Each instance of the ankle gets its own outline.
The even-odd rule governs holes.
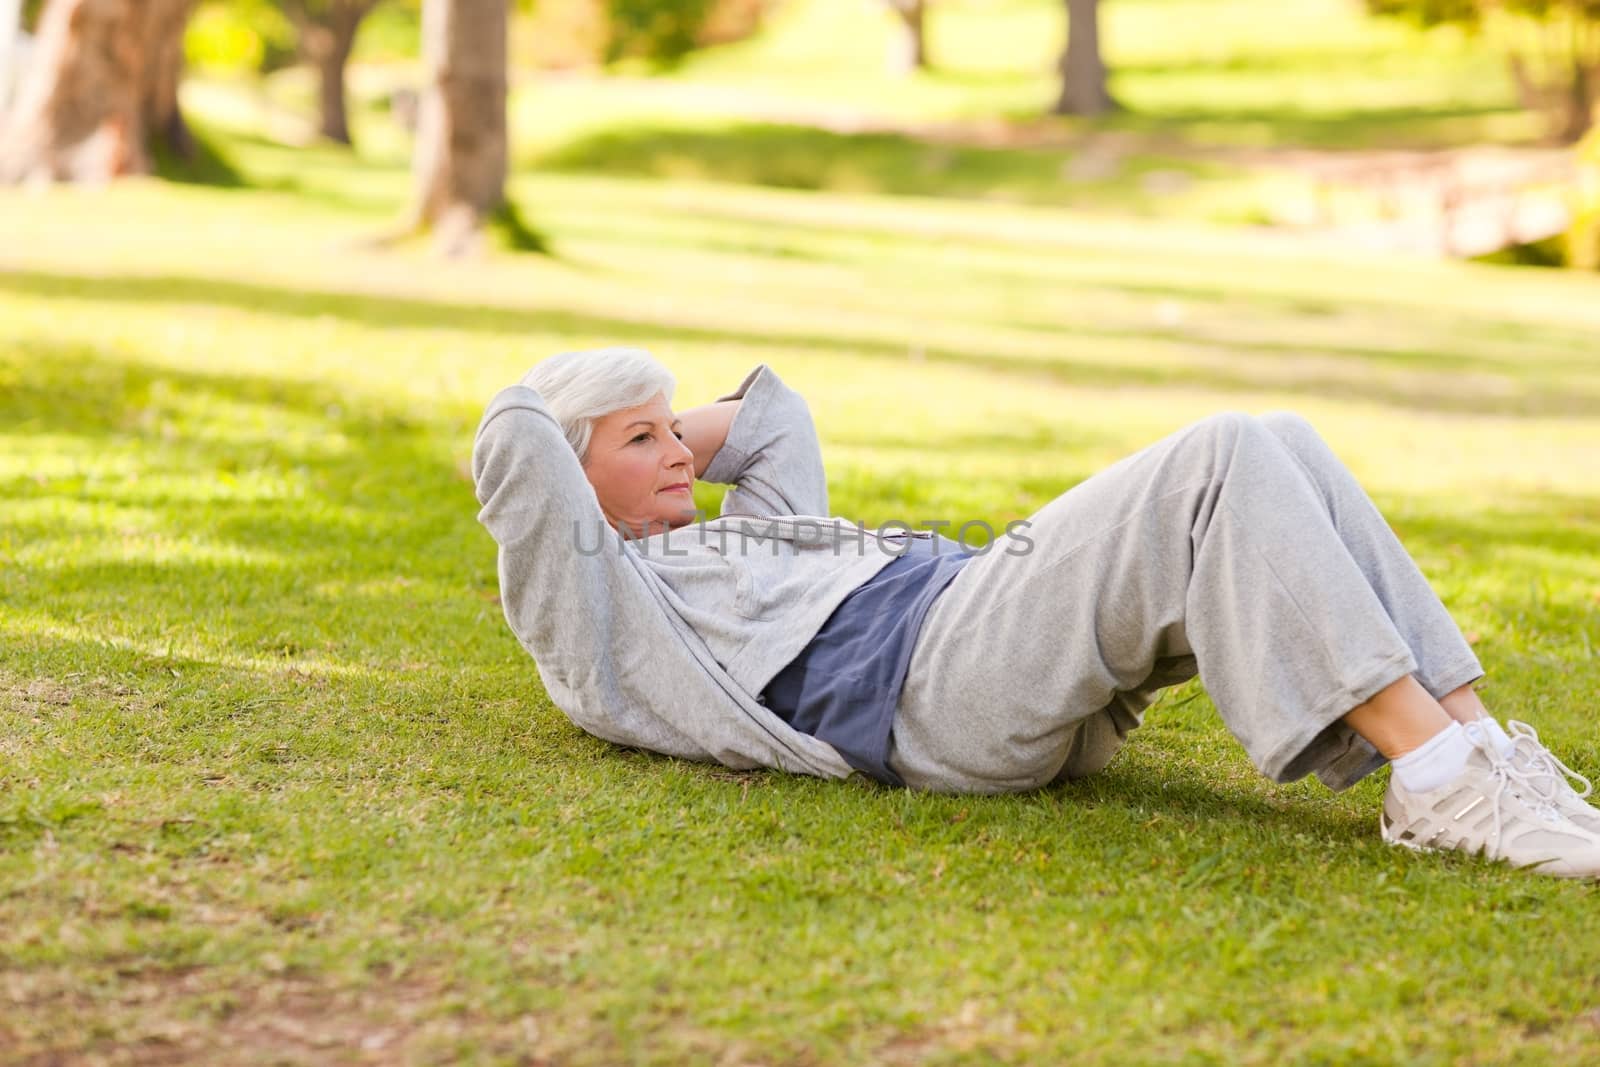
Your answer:
[[[1500,756],[1508,755],[1513,747],[1513,740],[1497,720],[1488,716],[1484,716],[1466,724],[1464,728],[1470,737],[1476,739],[1480,737],[1487,741]]]
[[[1424,793],[1440,788],[1460,775],[1465,768],[1475,742],[1460,723],[1452,722],[1425,743],[1391,761],[1392,775],[1402,788],[1411,793]]]

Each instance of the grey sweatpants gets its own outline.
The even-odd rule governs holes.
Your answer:
[[[969,562],[935,602],[920,631],[894,721],[888,764],[914,789],[985,792],[1027,789],[1096,772],[1108,762],[1160,689],[1199,674],[1224,723],[1265,776],[1284,783],[1314,772],[1330,787],[1343,790],[1383,764],[1383,756],[1341,721],[1344,713],[1410,673],[1436,698],[1483,675],[1482,667],[1438,598],[1358,483],[1303,417],[1281,411],[1258,417],[1230,412],[1202,420],[1113,465],[1058,497],[1030,518],[1031,548],[999,536],[988,553]]]

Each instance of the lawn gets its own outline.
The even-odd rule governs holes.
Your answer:
[[[1169,695],[1101,777],[1025,796],[962,799],[702,766],[616,749],[581,735],[549,702],[499,613],[493,553],[465,474],[475,422],[487,399],[546,353],[613,342],[646,344],[680,374],[679,406],[709,400],[765,361],[813,400],[838,514],[871,522],[910,514],[998,522],[1025,515],[1117,457],[1211,411],[1291,407],[1309,416],[1370,488],[1485,659],[1491,708],[1532,722],[1577,768],[1600,774],[1600,364],[1600,281],[1551,272],[1312,254],[1267,236],[1007,205],[551,173],[520,175],[513,190],[560,254],[445,265],[416,248],[381,254],[360,243],[397,213],[406,185],[399,168],[219,134],[244,179],[236,189],[131,182],[105,191],[0,194],[0,1062],[1050,1063],[1582,1063],[1600,1056],[1600,929],[1596,891],[1457,857],[1403,855],[1377,839],[1381,774],[1344,794],[1257,777],[1196,686]]]
[[[513,151],[524,164],[571,173],[696,179],[859,194],[881,193],[1037,204],[1098,212],[1251,224],[1309,220],[1324,194],[1312,165],[1353,162],[1352,153],[1449,148],[1471,143],[1525,145],[1543,132],[1538,117],[1519,110],[1504,60],[1486,40],[1447,29],[1424,33],[1398,21],[1370,18],[1354,0],[1122,0],[1104,5],[1104,47],[1113,72],[1110,86],[1127,110],[1098,122],[1051,117],[1064,24],[1061,0],[938,0],[928,17],[933,70],[901,78],[885,67],[893,15],[872,0],[784,0],[756,38],[699,52],[670,72],[627,63],[606,71],[519,72],[512,97]],[[365,157],[403,168],[410,144],[387,110],[391,92],[417,83],[415,66],[395,60],[393,10],[376,21],[351,73],[354,131]],[[307,133],[317,91],[308,71],[292,68],[261,85],[212,72],[186,88],[188,106],[239,125],[267,125],[290,136]],[[1345,191],[1362,221],[1381,212],[1369,189]]]

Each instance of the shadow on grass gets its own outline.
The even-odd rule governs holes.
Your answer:
[[[804,125],[744,123],[711,129],[692,127],[642,127],[599,132],[536,160],[539,169],[682,179],[691,178],[793,189],[993,200],[1064,206],[1086,201],[1096,206],[1136,204],[1146,196],[1135,179],[1148,170],[1178,171],[1195,180],[1227,173],[1227,168],[1208,163],[1137,156],[1118,162],[1114,173],[1094,181],[1074,180],[1065,168],[1076,153],[1067,148],[993,148],[952,144],[894,132],[840,133]]]
[[[154,167],[156,175],[170,182],[236,189],[251,187],[243,173],[220,145],[219,139],[203,128],[189,124],[186,129],[187,146],[182,152],[158,138],[154,145]]]
[[[1077,325],[1034,324],[1025,327],[1035,332],[1071,337],[1148,338],[1200,354],[1267,356],[1268,366],[1241,366],[1234,370],[1215,366],[1163,366],[1146,368],[1125,364],[1117,370],[1132,383],[1147,387],[1184,384],[1244,393],[1268,391],[1350,401],[1381,403],[1404,410],[1524,418],[1592,418],[1600,408],[1600,391],[1565,379],[1574,372],[1588,376],[1583,368],[1571,365],[1547,368],[1547,374],[1529,380],[1530,360],[1518,361],[1430,349],[1377,347],[1325,342],[1298,343],[1230,337],[1207,338],[1172,329],[1100,330]],[[1349,370],[1338,372],[1297,368],[1293,361],[1304,358],[1324,360],[1331,357]],[[1423,371],[1433,376],[1404,383],[1383,378],[1381,371]],[[1281,360],[1284,370],[1270,367]]]
[[[1514,107],[1476,106],[1439,107],[1394,107],[1338,112],[1297,111],[1291,108],[1187,108],[1148,113],[1126,111],[1106,119],[1103,127],[1151,136],[1190,136],[1197,142],[1214,139],[1227,145],[1230,131],[1242,147],[1301,148],[1355,151],[1381,149],[1420,151],[1458,146],[1491,119],[1518,113]]]
[[[1518,546],[1564,555],[1590,563],[1600,572],[1600,499],[1549,492],[1537,495],[1499,496],[1497,507],[1468,518],[1454,515],[1410,514],[1396,525],[1402,537],[1415,538],[1441,547],[1456,546],[1467,552],[1492,552],[1496,546]],[[1574,597],[1581,597],[1585,590],[1573,589]]]
[[[1140,211],[1170,197],[1173,186],[1239,177],[1240,166],[1192,156],[1211,140],[1223,147],[1352,149],[1459,145],[1463,131],[1507,111],[1501,108],[1400,108],[1326,115],[1267,109],[1196,109],[1158,113],[1122,112],[1094,122],[1023,112],[1008,115],[1019,133],[1015,144],[966,144],[894,131],[837,132],[805,124],[733,123],[716,127],[652,125],[607,130],[584,137],[530,161],[534,169],[660,178],[710,180],[785,189],[983,200],[1100,210]],[[1119,157],[1096,161],[1081,177],[1072,166],[1081,151],[1071,142],[1097,132],[1132,133],[1144,141]]]
[[[1393,96],[1336,109],[1298,106],[1292,99],[1280,99],[1267,106],[1236,106],[1211,102],[1211,95],[1202,91],[1183,94],[1180,106],[1124,110],[1098,121],[1098,127],[1159,136],[1177,135],[1201,143],[1208,141],[1267,147],[1358,150],[1387,148],[1415,150],[1453,147],[1486,139],[1487,121],[1523,114],[1509,94],[1502,103],[1398,104]],[[1281,90],[1286,70],[1295,70],[1308,83],[1324,78],[1344,83],[1369,81],[1376,57],[1322,46],[1312,39],[1291,47],[1278,43],[1269,51],[1220,51],[1211,55],[1175,59],[1171,57],[1118,64],[1112,83],[1113,93],[1123,79],[1136,80],[1143,85],[1159,86],[1162,82],[1265,87],[1268,81]],[[1450,63],[1451,76],[1459,78],[1463,69],[1458,59]],[[1010,117],[1026,121],[1031,115],[1012,111]]]
[[[157,175],[178,184],[205,185],[218,190],[285,194],[301,200],[372,217],[401,215],[410,191],[409,169],[404,163],[362,156],[349,148],[322,141],[299,145],[286,143],[252,130],[212,126],[200,120],[189,125],[196,147],[191,158],[181,158],[168,149],[157,154]]]
[[[1448,356],[1341,345],[1336,347],[1227,339],[1209,340],[1177,333],[1073,324],[1042,326],[1030,327],[1077,338],[1162,341],[1225,354],[1236,349],[1271,355],[1331,356],[1349,367],[1348,375],[1322,370],[1281,374],[1265,379],[1257,370],[1208,364],[1109,364],[1061,356],[1040,358],[973,352],[929,343],[917,353],[926,361],[1000,374],[1086,386],[1137,387],[1152,390],[1195,389],[1342,398],[1392,406],[1398,410],[1482,414],[1519,418],[1590,418],[1600,406],[1600,395],[1560,379],[1528,384],[1520,396],[1483,392],[1467,376],[1413,376],[1400,380],[1378,378],[1368,373],[1374,365],[1448,362]],[[625,343],[725,344],[731,340],[758,349],[773,345],[796,346],[833,354],[911,364],[911,344],[837,334],[782,332],[765,333],[655,321],[642,316],[602,316],[553,308],[518,308],[313,290],[177,275],[94,277],[73,274],[0,270],[0,291],[29,297],[146,303],[204,303],[262,313],[310,318],[330,316],[359,324],[387,328],[442,328],[511,334],[536,331],[605,338]],[[1168,292],[1140,284],[1107,288]]]
[[[361,658],[372,649],[397,662],[437,643],[428,633],[437,620],[494,616],[494,547],[478,527],[473,489],[457,468],[457,423],[423,423],[409,413],[323,386],[224,374],[202,374],[101,357],[92,350],[33,345],[14,352],[18,372],[0,397],[0,420],[15,447],[39,436],[44,455],[65,453],[82,472],[111,455],[128,474],[23,475],[4,485],[8,528],[30,549],[56,544],[47,565],[9,568],[0,580],[9,608],[116,632],[181,630],[188,627],[239,643],[246,653],[322,652]]]

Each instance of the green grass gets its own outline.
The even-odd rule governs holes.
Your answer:
[[[1059,0],[938,0],[929,20],[934,70],[900,78],[885,69],[892,21],[887,7],[858,0],[787,0],[755,39],[699,52],[671,74],[650,77],[644,67],[517,77],[512,100],[513,151],[524,164],[582,174],[710,180],[759,186],[1016,202],[1099,212],[1252,224],[1306,218],[1319,186],[1295,153],[1440,148],[1482,142],[1525,144],[1543,133],[1539,118],[1519,110],[1504,61],[1487,42],[1447,29],[1424,34],[1397,21],[1372,19],[1348,0],[1120,0],[1104,5],[1104,35],[1114,91],[1128,110],[1100,121],[1048,117],[1065,20]],[[188,86],[186,103],[202,115],[235,128],[259,127],[265,114],[284,131],[307,136],[316,93],[310,71],[281,71],[264,85],[216,78]],[[389,117],[386,101],[395,87],[415,84],[418,72],[394,60],[393,35],[351,74],[354,132],[365,157],[404,172],[409,142]],[[251,174],[280,169],[246,159]]]
[[[1257,777],[1194,686],[1167,698],[1102,777],[1025,796],[961,799],[685,764],[589,740],[552,707],[499,614],[493,554],[464,472],[477,415],[491,393],[550,351],[609,342],[646,343],[680,373],[679,405],[708,400],[765,360],[814,401],[839,513],[871,521],[914,514],[995,522],[1026,514],[1115,458],[1215,409],[1293,407],[1311,417],[1372,490],[1483,655],[1491,707],[1532,721],[1580,769],[1599,771],[1600,402],[1595,281],[1499,268],[1311,257],[1264,238],[1010,207],[550,175],[519,178],[514,193],[560,254],[445,265],[418,250],[379,255],[359,243],[400,209],[405,178],[392,168],[223,138],[246,184],[222,189],[137,183],[0,202],[0,720],[0,1058],[210,1062],[513,1061],[526,1054],[565,1063],[1582,1062],[1600,1052],[1600,928],[1593,891],[1461,859],[1401,855],[1376,838],[1377,780],[1336,796],[1307,781],[1281,788]]]
[[[1124,0],[1103,5],[1102,36],[1114,93],[1133,113],[1110,128],[1170,131],[1208,143],[1254,146],[1308,144],[1353,147],[1491,135],[1513,109],[1514,94],[1502,62],[1484,42],[1451,31],[1423,34],[1395,21],[1372,19],[1344,0],[1301,0],[1291,6],[1262,0]],[[802,0],[781,6],[766,32],[750,40],[699,54],[680,72],[680,81],[732,89],[724,109],[754,101],[833,106],[850,112],[913,121],[994,116],[1034,118],[1053,101],[1059,85],[1055,69],[1066,31],[1062,5],[1052,0],[944,0],[931,6],[929,30],[933,70],[912,78],[897,78],[885,70],[893,16],[843,0]]]
[[[394,222],[410,190],[401,138],[374,104],[392,70],[357,71],[361,157],[266,137],[252,87],[213,80],[189,84],[185,102],[213,143],[208,186],[125,183],[109,190],[0,197],[0,1062],[514,1062],[527,1055],[564,1063],[1587,1062],[1600,1050],[1600,928],[1593,891],[1455,858],[1402,856],[1376,839],[1377,780],[1338,795],[1257,777],[1196,686],[1172,694],[1102,777],[1024,797],[952,798],[683,764],[589,740],[553,709],[499,613],[493,555],[465,473],[476,419],[492,393],[554,350],[621,342],[647,345],[679,372],[681,407],[711,399],[764,360],[813,400],[838,513],[869,522],[911,515],[1000,522],[1025,515],[1125,453],[1214,410],[1292,407],[1310,416],[1373,492],[1486,660],[1490,707],[1532,721],[1576,767],[1600,772],[1600,379],[1597,280],[1514,269],[1314,255],[1267,235],[1105,218],[1105,211],[1214,217],[1251,211],[1246,179],[1189,152],[1194,145],[1343,146],[1520,134],[1499,67],[1476,45],[1365,22],[1344,6],[1120,0],[1106,6],[1118,91],[1136,110],[1103,126],[1017,124],[998,147],[940,139],[915,126],[1025,113],[1047,94],[1056,4],[944,5],[934,20],[940,73],[888,82],[871,10],[820,0],[786,7],[768,36],[698,57],[673,78],[533,82],[516,94],[520,174],[515,201],[556,253],[444,264],[416,246],[379,254],[365,240]],[[1113,174],[1071,180],[1071,144],[1111,135],[1130,146]],[[784,118],[841,106],[876,129]],[[1191,175],[1183,195],[1141,181],[1153,168]],[[296,74],[267,87],[292,103]]]

